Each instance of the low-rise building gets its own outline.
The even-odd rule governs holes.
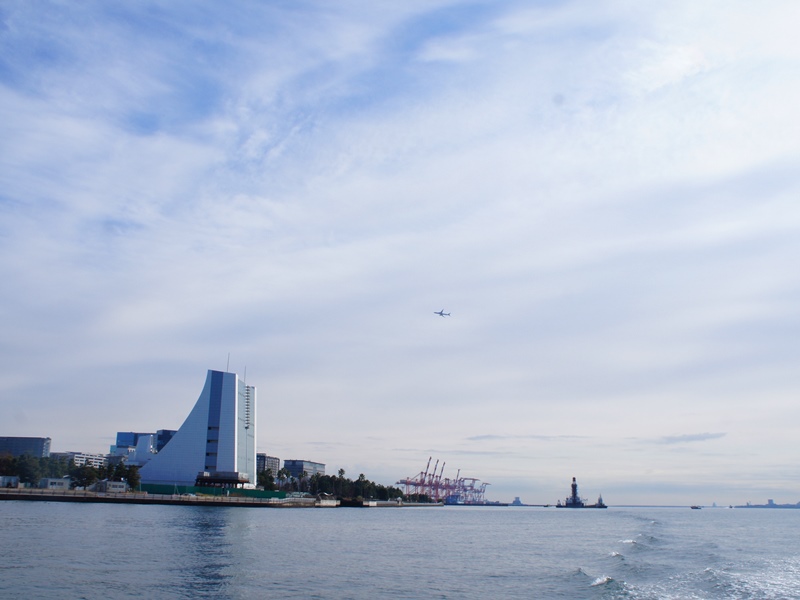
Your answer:
[[[97,483],[93,486],[94,491],[108,493],[124,493],[128,491],[128,484],[123,481],[112,481],[104,480]]]
[[[39,482],[38,487],[41,489],[66,490],[70,489],[70,484],[71,482],[69,478],[42,478]]]
[[[19,488],[20,481],[18,476],[0,476],[0,488]]]

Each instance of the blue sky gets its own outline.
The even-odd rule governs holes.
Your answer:
[[[126,3],[9,2],[0,6],[0,343],[0,422],[3,435],[51,436],[54,450],[106,451],[116,431],[178,428],[196,399],[208,368],[236,370],[259,389],[258,450],[284,458],[305,458],[389,484],[421,471],[430,455],[446,463],[445,477],[460,474],[489,482],[492,499],[554,502],[576,475],[587,497],[601,492],[612,503],[732,503],[800,500],[798,329],[800,230],[800,50],[794,38],[800,7],[790,2],[677,2],[416,2]]]

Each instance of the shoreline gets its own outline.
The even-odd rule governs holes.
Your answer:
[[[361,503],[349,502],[342,503],[338,500],[309,498],[266,498],[235,496],[218,496],[179,494],[155,494],[144,492],[131,492],[119,493],[76,490],[51,490],[31,488],[9,488],[0,490],[0,501],[27,501],[50,502],[95,503],[153,505],[271,508],[302,508],[393,507],[404,508],[441,506],[441,504],[417,503],[398,503],[394,501],[365,501]]]
[[[201,496],[182,494],[152,494],[144,492],[128,492],[122,493],[33,489],[5,489],[0,492],[0,501],[43,501],[64,502],[157,505],[249,507],[274,508],[305,508],[326,507],[331,505],[313,498],[259,498],[235,496]]]

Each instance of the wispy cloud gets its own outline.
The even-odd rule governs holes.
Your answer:
[[[719,439],[725,437],[727,433],[700,433],[696,434],[685,434],[670,436],[666,436],[655,440],[655,443],[662,444],[681,444],[707,441]]]
[[[589,439],[590,436],[560,435],[508,435],[486,434],[484,435],[473,436],[466,438],[469,441],[512,441],[525,440],[548,441],[575,440],[576,439]]]

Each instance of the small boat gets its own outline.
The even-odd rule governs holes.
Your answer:
[[[701,506],[697,505],[693,505],[689,508],[693,509],[698,510],[702,508]]]

